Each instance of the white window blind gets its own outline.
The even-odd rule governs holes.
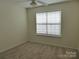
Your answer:
[[[39,34],[50,35],[54,36],[55,35],[61,35],[61,11],[56,11],[54,12],[48,12],[40,13],[36,13],[36,33]]]

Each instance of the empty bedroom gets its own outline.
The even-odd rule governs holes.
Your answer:
[[[0,0],[0,59],[79,59],[79,0]]]

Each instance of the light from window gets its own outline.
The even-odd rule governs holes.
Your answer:
[[[40,13],[36,13],[36,32],[37,34],[41,34],[42,36],[42,34],[46,35],[50,35],[55,36],[55,35],[60,36],[61,34],[61,11],[57,11],[53,12],[46,12]]]

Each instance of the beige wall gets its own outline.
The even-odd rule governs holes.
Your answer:
[[[8,3],[0,2],[0,52],[4,51],[15,46],[20,44],[26,41],[27,39],[27,22],[26,19],[27,21],[26,17],[27,19],[26,15],[27,17],[26,13],[26,9],[23,8],[17,5],[10,4]]]
[[[54,45],[64,46],[68,47],[77,48],[78,47],[77,44],[78,42],[76,41],[79,41],[78,38],[78,34],[79,30],[78,29],[79,25],[78,27],[79,23],[78,24],[79,16],[79,9],[78,11],[79,7],[79,2],[73,1],[72,2],[68,2],[64,3],[56,4],[44,7],[41,7],[28,9],[28,18],[29,16],[28,21],[28,25],[29,35],[30,37],[28,38],[32,41],[46,43]],[[61,38],[49,37],[44,36],[36,35],[35,30],[35,12],[48,11],[56,11],[57,10],[61,10],[62,12],[62,33],[63,31],[62,36]]]

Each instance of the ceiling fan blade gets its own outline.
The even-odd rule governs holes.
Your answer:
[[[44,5],[48,5],[48,4],[42,1],[36,1],[39,3]]]

